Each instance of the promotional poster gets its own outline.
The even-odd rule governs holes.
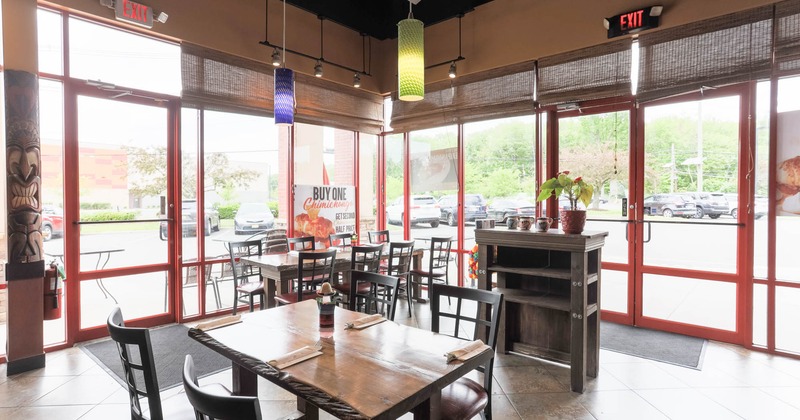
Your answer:
[[[338,245],[329,243],[329,235],[336,233],[355,232],[356,228],[355,202],[356,192],[355,186],[307,185],[296,185],[294,199],[294,237],[314,236],[317,249]]]
[[[411,188],[413,193],[421,193],[444,190],[456,190],[458,186],[457,166],[458,158],[457,148],[449,148],[430,151],[429,153],[411,154]]]
[[[777,214],[784,216],[800,216],[800,111],[778,113],[777,177]]]

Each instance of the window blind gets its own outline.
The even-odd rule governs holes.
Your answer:
[[[775,4],[775,56],[774,71],[779,75],[795,74],[800,72],[800,1],[793,0]]]
[[[415,102],[393,100],[391,126],[395,132],[400,132],[489,119],[529,114],[534,113],[533,91],[534,87],[534,61],[529,61],[483,72],[460,76],[457,80],[437,82],[426,86],[425,99]]]
[[[622,39],[617,41],[543,58],[538,61],[537,102],[543,106],[619,96],[630,95],[631,39]]]
[[[639,41],[641,62],[637,97],[638,101],[647,101],[698,90],[704,86],[715,87],[768,77],[771,71],[773,6],[765,6],[702,21],[641,35]]]

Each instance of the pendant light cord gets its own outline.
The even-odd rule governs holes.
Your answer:
[[[286,54],[285,40],[286,16],[286,0],[284,0],[283,3],[283,17],[282,34],[283,46],[282,63],[282,67],[285,68]]]
[[[411,0],[409,0],[409,10],[408,19],[414,19],[413,15],[412,6],[413,4]]]

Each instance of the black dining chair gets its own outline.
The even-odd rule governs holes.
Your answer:
[[[286,229],[276,228],[265,231],[263,250],[264,254],[277,254],[289,252],[289,247],[287,233]]]
[[[424,269],[420,268],[411,270],[410,278],[413,284],[426,286],[430,294],[431,287],[435,283],[447,284],[449,267],[452,237],[433,237],[430,239],[431,245],[429,251],[428,268]]]
[[[220,385],[226,392],[221,394],[212,392],[199,386],[192,356],[186,354],[183,371],[183,380],[184,390],[189,401],[194,410],[197,420],[231,419],[242,420],[261,420],[262,416],[258,396],[234,396],[226,389]]]
[[[349,310],[358,311],[370,314],[376,313],[385,309],[386,318],[390,320],[394,320],[397,298],[398,287],[400,280],[398,277],[381,274],[373,272],[361,271],[350,271]]]
[[[486,344],[494,351],[496,344],[504,295],[490,291],[439,284],[433,284],[430,291],[432,316],[431,331],[470,341],[480,338],[486,340]],[[469,419],[479,414],[484,419],[491,419],[491,403],[494,357],[476,369],[483,374],[483,386],[469,378],[461,378],[442,390],[441,399],[441,419]],[[451,304],[446,308],[442,308],[441,301],[442,296],[448,296],[448,302],[452,296],[456,301],[455,307]],[[442,319],[448,319],[448,330],[443,332]],[[449,329],[450,324],[454,324],[453,333]],[[468,332],[471,325],[472,332]]]
[[[127,389],[129,394],[129,400],[132,420],[192,419],[191,407],[182,399],[170,398],[162,402],[159,391],[159,387],[149,332],[148,328],[140,328],[126,327],[120,307],[115,307],[107,319],[107,326],[111,339],[117,344],[117,348],[122,365]],[[142,408],[142,399],[146,400],[147,411]]]
[[[396,277],[400,280],[398,290],[399,293],[405,294],[408,305],[408,317],[411,317],[411,293],[409,277],[414,246],[414,241],[395,241],[389,243],[389,251],[388,262],[385,270],[385,274]]]
[[[329,237],[329,247],[338,249],[338,250],[342,251],[352,246],[352,237],[353,233],[346,233],[330,234]]]
[[[234,299],[232,313],[236,314],[239,303],[248,303],[250,312],[254,311],[254,297],[259,296],[260,309],[264,309],[265,303],[265,292],[260,268],[241,262],[241,258],[260,256],[263,250],[262,246],[263,244],[261,239],[228,243],[229,251],[231,272],[234,282]]]
[[[315,238],[312,236],[305,236],[307,237],[288,238],[289,251],[306,251],[315,250]]]
[[[389,230],[382,230],[378,231],[367,231],[369,242],[373,244],[381,244],[390,242],[390,237]]]
[[[359,271],[377,272],[380,264],[383,245],[379,244],[370,244],[368,245],[354,246],[351,248],[350,269],[351,272],[358,270]],[[333,287],[343,294],[349,297],[350,293],[350,281],[336,283]]]
[[[334,269],[334,264],[336,256],[336,249],[326,251],[298,252],[297,278],[294,290],[286,293],[275,296],[275,300],[278,305],[286,305],[316,298],[316,288],[324,282],[328,282],[333,283]]]

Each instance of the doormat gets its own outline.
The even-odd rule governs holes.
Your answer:
[[[151,343],[160,392],[182,384],[182,373],[185,355],[191,354],[194,359],[195,367],[199,377],[207,376],[231,367],[231,361],[189,337],[188,328],[182,325],[177,324],[150,330]],[[123,387],[127,389],[123,370],[116,343],[110,339],[80,346],[84,351],[116,379]]]
[[[707,343],[707,340],[678,334],[606,322],[601,322],[600,347],[604,349],[643,358],[676,365],[698,370],[702,370],[702,363]]]

